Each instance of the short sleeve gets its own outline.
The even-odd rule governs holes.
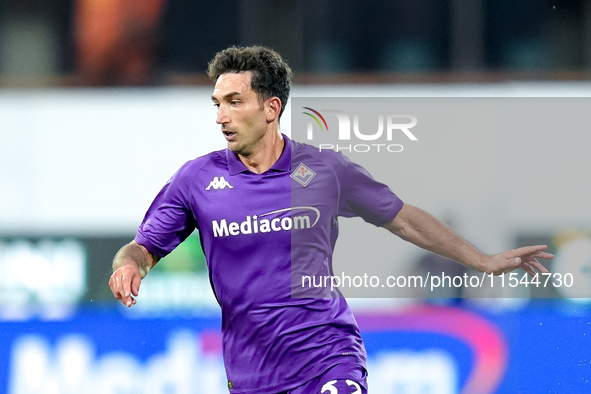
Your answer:
[[[339,212],[339,216],[350,217],[359,216],[367,222],[377,226],[381,226],[392,221],[404,205],[401,199],[386,185],[377,181],[361,166],[351,161],[344,154],[339,154],[340,158],[339,166],[335,166],[340,187]]]
[[[149,208],[136,234],[135,241],[145,247],[151,253],[162,258],[171,252],[193,232],[196,227],[194,216],[191,210],[187,191],[192,177],[187,169],[182,167],[160,191]]]

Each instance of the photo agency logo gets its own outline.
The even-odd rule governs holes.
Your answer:
[[[310,107],[303,107],[303,114],[309,117],[307,121],[306,137],[308,141],[317,142],[319,151],[330,150],[362,153],[371,152],[380,152],[398,153],[404,151],[404,146],[398,142],[402,139],[407,139],[411,141],[418,141],[417,137],[410,130],[417,125],[417,116],[409,114],[379,113],[375,115],[364,115],[363,127],[360,126],[360,113],[348,113],[344,111],[335,109],[323,109],[317,110]],[[333,114],[339,127],[335,131],[333,124],[330,129],[326,118]],[[327,137],[330,138],[331,143],[326,142]],[[317,133],[327,133],[321,136]],[[374,131],[377,126],[377,131]]]

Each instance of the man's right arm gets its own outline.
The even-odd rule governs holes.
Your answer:
[[[109,281],[109,285],[115,297],[125,305],[129,307],[137,302],[133,298],[138,296],[141,281],[147,274],[152,267],[158,262],[160,258],[152,254],[143,246],[134,241],[122,247],[115,256],[113,262],[113,273]]]

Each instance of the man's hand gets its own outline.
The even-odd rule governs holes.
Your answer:
[[[111,276],[109,281],[109,285],[115,297],[125,305],[129,307],[137,303],[134,297],[138,296],[141,280],[141,275],[137,263],[133,262],[128,262],[117,269]]]
[[[159,261],[159,257],[149,253],[145,247],[133,241],[122,247],[115,256],[113,262],[113,273],[109,281],[109,285],[115,297],[125,305],[129,307],[137,303],[134,297],[138,296],[141,280],[145,277],[150,269]]]
[[[498,254],[487,256],[482,271],[499,275],[521,268],[533,277],[536,275],[536,270],[542,273],[550,272],[541,264],[537,260],[536,258],[551,259],[555,256],[544,251],[548,247],[545,245],[537,245],[535,246],[529,246],[511,250]]]

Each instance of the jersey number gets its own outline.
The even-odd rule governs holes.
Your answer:
[[[321,389],[321,394],[329,390],[329,394],[338,394],[338,389],[333,385],[338,381],[336,380],[332,380],[323,385]],[[355,382],[350,380],[346,380],[347,385],[350,386],[354,386],[356,390],[356,391],[351,394],[362,394],[360,386]]]

